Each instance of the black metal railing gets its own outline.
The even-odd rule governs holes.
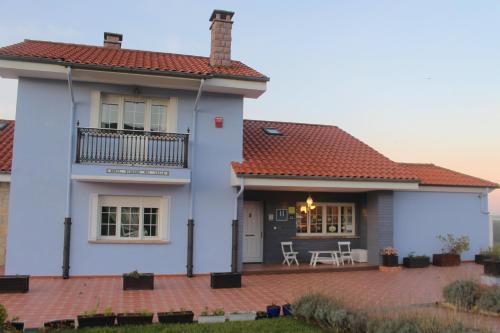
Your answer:
[[[144,131],[89,128],[78,127],[77,137],[76,158],[76,163],[99,163],[122,164],[157,166],[168,166],[188,168],[188,134],[153,132]]]

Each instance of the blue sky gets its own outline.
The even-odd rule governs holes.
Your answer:
[[[397,161],[430,162],[495,181],[500,183],[500,19],[500,1],[488,1],[244,1],[4,1],[0,2],[0,46],[18,42],[27,38],[101,45],[104,31],[124,33],[124,47],[129,48],[202,55],[209,54],[209,15],[214,8],[234,10],[233,45],[233,58],[240,60],[271,77],[267,93],[259,100],[245,100],[245,118],[335,124]],[[0,118],[15,118],[16,81],[0,79]],[[491,210],[500,214],[500,189],[492,194]]]

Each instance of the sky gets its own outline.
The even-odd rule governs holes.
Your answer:
[[[164,1],[48,1],[0,0],[0,46],[21,42],[24,38],[101,45],[104,31],[123,33],[123,48],[201,55],[209,55],[210,36],[208,19],[213,9],[235,10],[233,30],[232,58],[248,64],[271,78],[267,91],[260,99],[245,99],[245,118],[261,119],[337,125],[395,161],[432,163],[500,183],[500,19],[500,1],[423,0],[407,1],[268,1]],[[0,118],[15,119],[17,81],[0,79]],[[490,193],[490,212],[500,215],[500,189]]]

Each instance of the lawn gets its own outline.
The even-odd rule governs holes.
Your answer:
[[[135,332],[148,333],[208,333],[214,332],[221,333],[244,332],[275,333],[282,332],[292,333],[296,332],[307,333],[319,333],[322,331],[318,328],[290,318],[278,318],[276,319],[271,319],[251,321],[235,322],[230,322],[215,324],[192,324],[162,325],[158,324],[145,326],[124,326],[108,328],[103,328],[83,329],[77,331],[84,333],[129,333]],[[57,332],[74,333],[74,330],[65,330]]]

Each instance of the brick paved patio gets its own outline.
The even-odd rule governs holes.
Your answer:
[[[221,307],[227,311],[246,310],[260,310],[273,301],[279,304],[291,301],[296,297],[312,291],[318,291],[341,298],[350,306],[357,308],[372,308],[401,306],[434,302],[440,300],[442,287],[448,283],[460,278],[478,278],[483,267],[469,263],[453,268],[435,267],[411,270],[405,269],[398,273],[384,273],[376,271],[346,272],[327,272],[308,274],[258,275],[243,277],[243,288],[214,290],[209,288],[209,276],[198,276],[190,279],[180,276],[168,276],[155,277],[155,291],[122,291],[121,277],[86,278],[78,277],[67,280],[56,278],[32,278],[30,282],[30,292],[26,294],[0,294],[0,302],[7,306],[10,316],[18,316],[29,327],[39,327],[46,321],[55,319],[72,318],[87,310],[92,310],[98,304],[100,310],[110,306],[115,312],[134,311],[145,309],[155,312],[181,308],[192,309],[197,314],[207,306],[211,308]]]

